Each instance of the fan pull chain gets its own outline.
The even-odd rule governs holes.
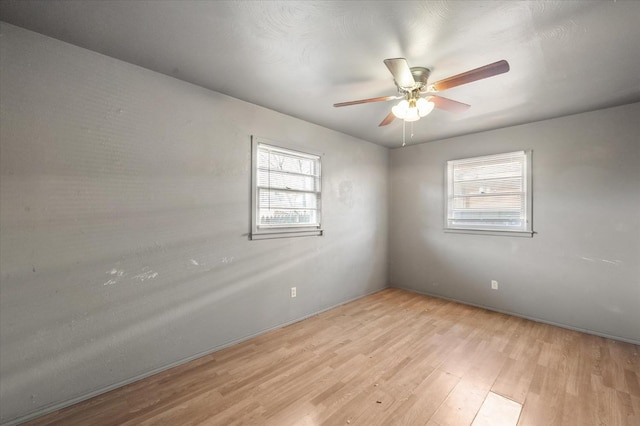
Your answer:
[[[402,147],[406,146],[406,120],[403,120],[403,128],[402,143]],[[410,127],[410,140],[413,140],[414,134],[413,122],[411,122]]]
[[[403,127],[402,144],[403,148],[406,144],[405,139],[405,134],[406,122],[407,121],[403,120]]]

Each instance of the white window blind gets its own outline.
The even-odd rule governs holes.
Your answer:
[[[318,231],[321,226],[321,160],[319,155],[305,153],[257,141],[254,150],[255,159],[254,164],[254,216],[253,235],[281,233],[286,234],[277,236],[291,236],[292,233],[317,230],[312,235],[319,235]]]
[[[447,200],[446,229],[505,231],[531,233],[531,193],[530,170],[530,151],[518,151],[509,153],[450,161],[447,165]]]

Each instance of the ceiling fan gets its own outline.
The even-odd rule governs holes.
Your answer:
[[[405,58],[391,58],[383,61],[393,76],[399,95],[372,98],[339,103],[335,103],[333,107],[340,107],[366,103],[386,101],[402,99],[380,123],[379,126],[389,125],[396,117],[408,121],[416,121],[430,113],[434,107],[450,112],[457,113],[466,111],[470,105],[446,98],[438,95],[439,92],[458,86],[508,72],[511,68],[506,60],[502,60],[432,83],[427,83],[431,70],[423,67],[409,67]]]

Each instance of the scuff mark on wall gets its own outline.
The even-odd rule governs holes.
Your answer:
[[[350,181],[342,181],[339,186],[338,193],[338,200],[344,205],[350,208],[354,206],[353,183]]]
[[[199,266],[199,263],[194,259],[190,259],[190,261],[193,265],[198,266]]]
[[[106,274],[108,274],[112,276],[107,282],[103,283],[104,286],[112,285],[117,283],[119,278],[123,277],[125,275],[125,271],[114,268],[110,269],[112,270],[106,272]]]
[[[150,279],[156,278],[159,274],[148,267],[142,268],[142,272],[131,277],[132,280],[137,280],[141,282]],[[125,276],[126,274],[124,270],[114,268],[106,273],[112,276],[108,281],[103,283],[104,286],[107,286],[115,284],[119,282],[121,278]]]
[[[152,270],[151,271],[148,267],[144,267],[146,268],[143,268],[143,272],[132,277],[134,278],[132,279],[136,279],[141,281],[142,282],[148,279],[152,279],[157,277],[158,273]]]
[[[578,256],[579,259],[590,262],[602,262],[614,265],[615,266],[619,266],[623,264],[623,261],[617,259],[613,260],[597,258],[593,258],[582,256]]]
[[[124,274],[124,270],[120,270],[113,268],[109,273],[112,275],[117,275],[118,277],[122,277]]]

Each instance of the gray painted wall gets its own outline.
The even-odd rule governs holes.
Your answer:
[[[388,266],[392,285],[640,343],[640,104],[626,106],[394,150],[387,175],[388,152],[384,148],[5,24],[0,24],[0,59],[0,420],[4,422],[81,398],[385,287]],[[534,149],[534,238],[446,234],[442,232],[445,160],[517,149]],[[325,237],[249,241],[250,135],[254,134],[323,152]],[[500,290],[490,291],[490,279],[499,280]],[[298,287],[298,298],[289,299],[289,287]],[[389,255],[387,251],[387,222],[389,226]]]
[[[9,25],[1,24],[0,169],[0,300],[0,414],[3,422],[79,398],[381,289],[387,285],[387,149]],[[250,136],[254,134],[323,152],[323,199],[325,236],[249,242],[250,193]],[[297,286],[297,299],[289,298],[289,287]]]
[[[393,286],[444,297],[569,327],[640,343],[640,103],[471,135],[390,151],[390,281]],[[445,164],[449,160],[517,150],[533,149],[533,224],[536,235],[531,238],[443,233]],[[491,279],[499,281],[499,291],[490,290]]]

